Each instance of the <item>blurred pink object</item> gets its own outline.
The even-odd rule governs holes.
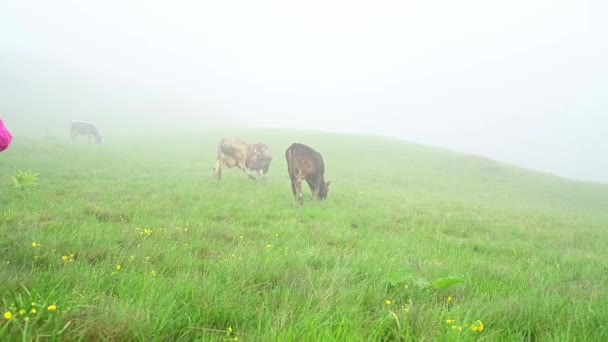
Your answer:
[[[6,150],[9,146],[12,140],[12,136],[6,127],[5,127],[3,122],[1,118],[0,119],[0,152]]]

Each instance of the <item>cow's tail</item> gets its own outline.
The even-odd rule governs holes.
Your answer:
[[[222,168],[221,168],[225,157],[222,151],[222,147],[224,140],[223,138],[218,144],[217,149],[217,157],[214,168],[214,175],[217,177],[218,181],[221,180],[222,172]]]
[[[292,178],[292,146],[290,146],[285,152],[285,156],[287,164],[288,172],[290,179]]]
[[[293,144],[286,150],[285,155],[286,159],[288,168],[288,171],[290,179],[291,187],[293,195],[297,198],[298,190],[296,189],[295,160],[294,155],[295,151],[295,148]]]

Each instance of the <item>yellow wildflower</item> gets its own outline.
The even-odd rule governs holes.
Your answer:
[[[453,319],[448,319],[447,321],[446,319],[446,324],[451,324],[455,323],[455,320]]]
[[[242,234],[240,237],[241,240],[245,238],[244,237]]]
[[[268,249],[270,249],[274,246],[271,244],[267,244],[266,247]]]
[[[32,242],[31,246],[34,248],[40,247],[41,245],[36,242]]]
[[[148,261],[150,260],[150,256],[146,256],[145,260]]]
[[[484,326],[482,322],[479,319],[471,328],[472,331],[482,332],[484,330]]]
[[[20,311],[19,309],[19,313],[22,317],[23,316],[27,313],[26,310],[22,309]]]
[[[57,306],[55,305],[51,305],[47,307],[47,310],[50,311],[55,311],[57,310]]]
[[[7,320],[10,320],[13,316],[12,312],[10,311],[6,311],[3,316],[5,316],[3,317]]]
[[[385,302],[386,305],[391,305],[392,303],[392,301],[388,299],[386,299]]]
[[[451,328],[454,330],[462,331],[463,327],[462,329],[462,326],[452,326]]]
[[[30,321],[30,317],[25,317],[24,320],[25,322],[29,322]]]
[[[448,303],[452,302],[453,298],[452,296],[448,296],[446,300],[447,304]]]
[[[63,261],[68,261],[69,259],[70,258],[66,255],[63,255],[62,258]]]
[[[117,271],[119,271],[123,268],[122,267],[119,263],[118,265],[115,266],[117,267],[115,267]]]
[[[229,334],[233,332],[233,329],[230,327],[229,327],[225,330],[227,330],[227,334],[228,332]]]
[[[37,314],[37,310],[34,308],[32,308],[30,312],[31,314],[36,315]]]
[[[150,273],[154,278],[157,274],[158,273],[154,270],[153,269]]]
[[[38,304],[34,302],[32,302],[31,305],[33,307],[37,306]]]

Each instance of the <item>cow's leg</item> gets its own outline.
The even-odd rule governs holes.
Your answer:
[[[297,194],[296,198],[299,203],[302,204],[303,202],[303,195],[301,185],[303,179],[296,177],[295,180],[295,186]]]
[[[298,198],[297,197],[296,180],[297,176],[294,170],[289,169],[289,175],[291,183],[292,192],[294,196],[294,197]]]
[[[251,173],[251,171],[244,165],[240,163],[239,162],[238,166],[241,170],[247,174],[249,178],[253,180],[257,180]]]
[[[266,180],[267,179],[267,175],[268,169],[263,169],[258,171],[259,175],[260,176],[262,180]]]
[[[315,191],[315,187],[312,181],[307,178],[306,181],[309,186],[312,196],[313,200],[317,200],[318,196],[318,191]]]
[[[251,173],[249,169],[245,167],[246,168],[242,168],[243,171],[248,175],[249,179],[253,180],[257,180]]]
[[[294,196],[295,197],[297,193],[295,185],[295,180],[294,175],[293,177],[290,173],[290,181],[291,185],[292,193]]]
[[[217,178],[218,182],[219,181],[221,180],[222,172],[222,166],[223,162],[222,160],[218,158],[216,161],[214,169],[214,174]]]

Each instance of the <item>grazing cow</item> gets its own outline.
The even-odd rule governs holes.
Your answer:
[[[305,145],[297,143],[294,143],[286,150],[285,155],[287,162],[289,175],[291,182],[292,191],[297,201],[303,203],[303,195],[301,185],[302,181],[306,180],[311,190],[312,194],[314,200],[322,200],[326,199],[329,191],[329,186],[331,182],[325,182],[324,177],[325,166],[322,155],[313,149]]]
[[[98,144],[102,144],[102,138],[96,125],[89,123],[85,122],[73,121],[71,124],[71,137],[73,141],[78,135],[86,135],[90,144],[92,136]]]
[[[252,171],[257,171],[258,175],[264,179],[268,171],[272,158],[270,149],[267,144],[259,143],[248,143],[235,138],[224,138],[219,143],[217,149],[217,158],[214,169],[214,173],[219,182],[222,175],[222,166],[224,165],[230,168],[236,166],[247,174],[249,178],[255,180],[256,178],[252,175]]]

